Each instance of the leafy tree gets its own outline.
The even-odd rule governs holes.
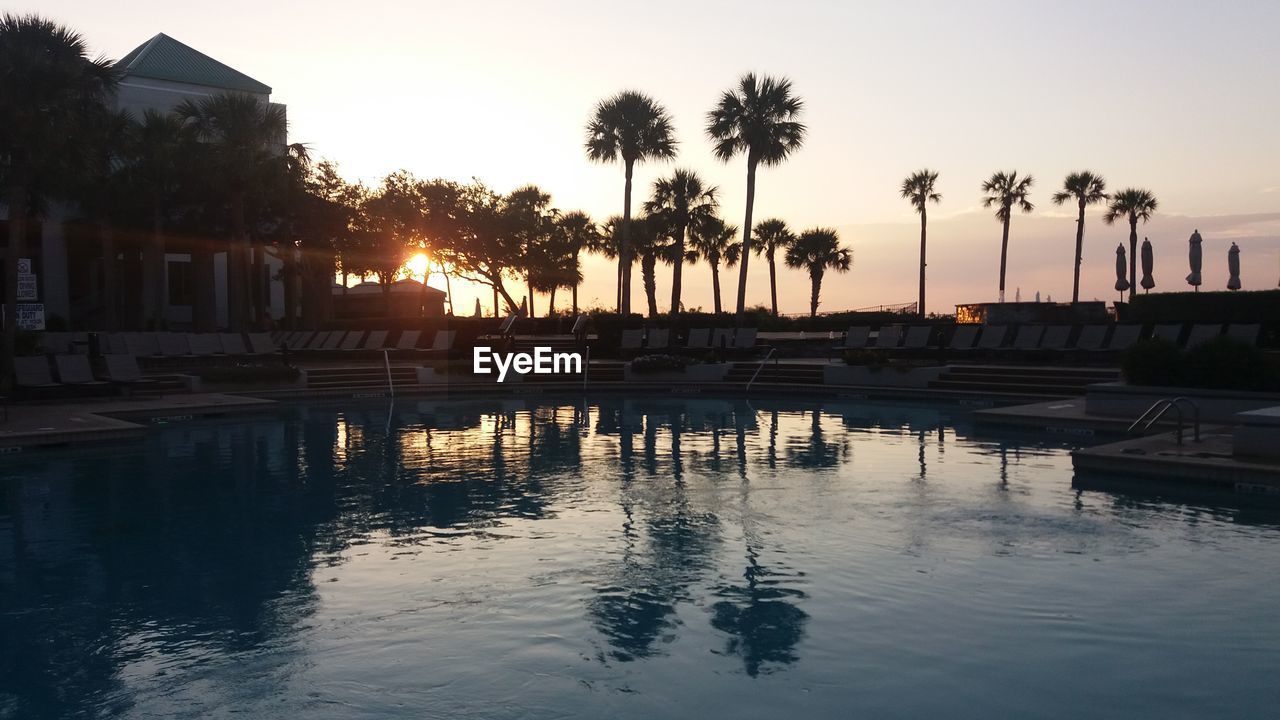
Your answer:
[[[920,216],[921,222],[919,276],[919,285],[917,311],[921,317],[926,317],[926,265],[927,203],[940,203],[941,195],[935,190],[938,177],[938,172],[925,169],[913,173],[902,182],[901,196],[909,201]]]
[[[1080,268],[1081,270],[1085,217],[1085,212],[1088,205],[1104,202],[1108,199],[1105,180],[1100,176],[1089,171],[1071,172],[1065,179],[1062,191],[1055,193],[1052,199],[1055,204],[1061,205],[1073,198],[1077,203],[1078,211],[1074,264],[1072,302],[1076,304],[1079,300]]]
[[[626,314],[630,312],[630,267],[634,257],[629,244],[633,170],[635,163],[647,160],[664,160],[674,157],[677,144],[669,114],[656,100],[642,93],[634,91],[623,91],[598,103],[587,127],[586,151],[589,159],[598,162],[620,161],[624,168],[625,182],[623,211],[619,244],[619,313]]]
[[[755,238],[752,247],[752,252],[765,257],[769,267],[771,312],[774,316],[778,315],[776,272],[776,255],[779,250],[785,251],[795,240],[795,236],[790,230],[784,221],[772,217],[757,224],[754,231]]]
[[[786,250],[785,261],[788,267],[807,270],[811,281],[810,317],[816,316],[823,277],[828,269],[841,273],[848,272],[852,264],[852,254],[850,250],[840,245],[838,234],[833,228],[814,228],[804,231]]]
[[[1105,223],[1110,225],[1120,218],[1127,218],[1130,229],[1129,242],[1130,250],[1129,254],[1130,268],[1129,276],[1130,297],[1136,288],[1137,226],[1139,221],[1146,222],[1157,209],[1158,201],[1150,190],[1136,188],[1126,188],[1112,195],[1108,209],[1103,218]]]
[[[1002,224],[1002,237],[999,278],[999,300],[1004,303],[1009,229],[1012,212],[1015,207],[1028,214],[1035,208],[1027,199],[1034,180],[1030,175],[1019,178],[1016,171],[994,173],[982,186],[984,193],[983,206],[996,208],[995,216]]]
[[[803,144],[806,128],[798,121],[804,102],[793,94],[790,80],[747,74],[739,82],[736,88],[724,92],[716,106],[708,113],[706,132],[715,143],[714,152],[725,163],[741,152],[747,160],[746,205],[742,239],[742,249],[736,311],[739,317],[744,313],[749,251],[751,247],[752,221],[756,187],[756,172],[759,165],[772,166],[780,164]]]

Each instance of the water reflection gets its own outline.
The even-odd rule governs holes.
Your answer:
[[[787,670],[804,659],[813,602],[823,600],[811,582],[817,569],[809,522],[848,521],[875,492],[889,494],[893,513],[869,513],[862,521],[884,523],[874,540],[919,558],[931,547],[979,540],[987,555],[1015,552],[1058,528],[1031,491],[1036,463],[1061,463],[1061,448],[1031,440],[979,437],[948,410],[849,403],[610,397],[594,401],[399,401],[394,405],[299,407],[230,423],[193,423],[157,430],[140,445],[19,456],[0,471],[0,717],[111,716],[173,712],[213,667],[236,679],[218,690],[229,710],[239,698],[285,695],[298,665],[306,665],[316,617],[343,587],[326,588],[333,569],[363,562],[377,546],[486,559],[477,543],[527,543],[531,564],[566,552],[572,572],[554,578],[580,626],[559,629],[568,642],[605,669],[689,652],[722,658],[747,678]],[[1118,514],[1157,510],[1180,503],[1188,528],[1205,519],[1278,527],[1276,512],[1204,497],[1176,498],[1105,487],[1102,503]],[[1085,484],[1068,501],[1079,523],[1101,512]],[[1066,548],[1099,542],[1093,527],[1059,543]],[[851,485],[830,496],[835,469]],[[377,574],[364,589],[378,603]],[[808,516],[787,515],[788,506],[803,504]],[[1010,521],[994,527],[993,508]],[[861,487],[872,478],[889,478],[886,484]]]

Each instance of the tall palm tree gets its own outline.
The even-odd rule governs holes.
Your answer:
[[[511,192],[506,201],[507,212],[514,224],[512,229],[516,235],[528,291],[528,305],[529,317],[536,317],[534,290],[546,288],[553,282],[549,277],[554,274],[553,268],[560,260],[551,258],[558,253],[551,252],[548,246],[554,236],[555,218],[558,213],[551,205],[551,196],[535,185],[526,185]]]
[[[249,311],[252,304],[259,322],[265,302],[258,291],[260,283],[247,281],[251,247],[246,204],[251,194],[263,186],[266,178],[272,170],[283,170],[287,121],[283,106],[261,102],[253,96],[237,93],[221,93],[197,101],[185,100],[173,110],[184,121],[209,155],[209,168],[227,194],[232,232],[231,250],[228,254],[228,321],[233,332],[242,329],[249,319]],[[203,323],[208,324],[207,310]]]
[[[577,281],[572,284],[572,311],[575,316],[579,313],[578,291],[581,280],[580,257],[582,253],[595,251],[602,243],[602,235],[599,229],[589,215],[581,211],[572,211],[563,214],[558,218],[557,223],[572,252],[571,265],[577,276]]]
[[[628,237],[634,260],[639,262],[641,268],[642,282],[647,304],[647,312],[650,317],[656,317],[658,313],[656,297],[656,264],[668,250],[664,245],[659,223],[649,216],[641,216],[626,222],[619,216],[613,216],[605,223],[605,233],[612,238],[612,245],[616,248],[620,248],[624,234]],[[629,225],[628,231],[623,229]]]
[[[795,240],[795,236],[783,220],[771,218],[757,224],[754,230],[754,243],[751,248],[753,252],[766,258],[769,267],[771,311],[774,316],[778,316],[776,271],[776,254],[779,249],[785,250]]]
[[[1012,212],[1015,207],[1025,213],[1031,212],[1034,208],[1033,204],[1027,200],[1031,186],[1035,183],[1033,177],[1029,175],[1019,178],[1016,171],[994,173],[982,186],[985,195],[983,199],[984,207],[996,207],[995,217],[1002,222],[1002,238],[999,279],[999,301],[1004,303],[1009,229]]]
[[[1078,210],[1075,252],[1072,303],[1078,303],[1084,231],[1086,206],[1106,201],[1109,197],[1106,191],[1106,181],[1100,176],[1086,170],[1069,174],[1064,181],[1063,190],[1054,194],[1053,202],[1059,206],[1072,199],[1077,202]]]
[[[149,207],[152,232],[143,252],[143,326],[158,330],[164,324],[166,303],[165,292],[165,227],[167,211],[177,192],[181,176],[181,164],[183,140],[183,121],[173,114],[146,109],[136,129],[134,152],[129,172],[132,186],[145,200]]]
[[[757,167],[762,164],[767,167],[780,164],[803,144],[806,126],[798,121],[804,102],[792,94],[792,83],[784,78],[777,79],[750,73],[741,78],[736,88],[724,92],[716,106],[708,113],[706,132],[715,143],[714,152],[720,160],[727,162],[740,152],[746,155],[747,167],[746,207],[742,234],[742,250],[736,310],[740,320],[744,311],[749,252],[751,247],[752,217],[754,205]]]
[[[81,157],[78,147],[87,113],[103,106],[118,80],[110,60],[89,58],[87,45],[77,32],[37,15],[0,14],[0,182],[8,208],[8,236],[4,284],[4,341],[0,359],[0,387],[11,381],[17,329],[17,261],[25,255],[25,240],[31,195],[38,190],[59,190],[70,184],[71,171]]]
[[[1129,256],[1130,264],[1129,276],[1130,298],[1136,286],[1137,228],[1139,220],[1145,223],[1157,209],[1157,200],[1150,190],[1135,188],[1126,188],[1112,195],[1107,211],[1102,219],[1109,225],[1113,224],[1118,218],[1127,217],[1130,228],[1129,244],[1130,248]]]
[[[738,228],[716,217],[712,217],[692,227],[690,254],[685,259],[692,261],[703,259],[711,266],[714,310],[717,315],[723,312],[721,298],[719,271],[721,263],[728,267],[732,267],[742,259],[742,243],[734,240],[738,233]]]
[[[942,196],[936,190],[938,172],[923,168],[904,179],[901,188],[901,197],[909,201],[921,218],[918,304],[917,311],[922,318],[926,316],[926,266],[927,204],[931,202],[939,204]]]
[[[645,212],[669,234],[673,245],[664,256],[673,266],[670,312],[674,314],[680,312],[682,285],[682,269],[685,253],[687,229],[713,215],[718,207],[717,187],[705,185],[700,177],[692,170],[676,169],[670,177],[657,179],[654,184],[651,199],[644,204]]]
[[[839,273],[848,272],[852,264],[852,253],[848,248],[841,246],[836,230],[829,228],[813,228],[803,232],[786,250],[785,261],[788,267],[807,270],[811,280],[810,318],[815,317],[819,303],[820,289],[825,272],[829,269]]]
[[[101,107],[90,113],[84,125],[81,137],[85,144],[83,166],[77,175],[74,195],[86,220],[96,227],[101,245],[101,329],[111,331],[119,329],[118,254],[116,247],[116,226],[126,197],[125,180],[127,167],[132,163],[136,141],[136,125],[130,113]]]
[[[633,172],[634,164],[648,160],[664,160],[674,157],[677,143],[669,114],[656,100],[640,92],[627,90],[599,102],[587,127],[586,152],[590,160],[603,163],[619,161],[623,164],[625,178],[623,211],[619,242],[619,313],[626,314],[630,312],[630,268],[633,256],[629,244]]]

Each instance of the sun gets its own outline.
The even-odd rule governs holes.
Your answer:
[[[429,262],[427,256],[423,253],[418,253],[408,259],[404,266],[411,277],[415,279],[421,279],[427,271]]]

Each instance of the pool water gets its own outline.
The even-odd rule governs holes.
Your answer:
[[[162,425],[139,443],[6,456],[0,462],[0,718],[655,718],[1079,718],[1273,718],[1280,704],[1280,509],[1262,499],[1075,480],[1062,439],[983,434],[958,409],[850,403],[698,398],[530,398],[518,400],[432,400],[284,407],[276,414]]]

